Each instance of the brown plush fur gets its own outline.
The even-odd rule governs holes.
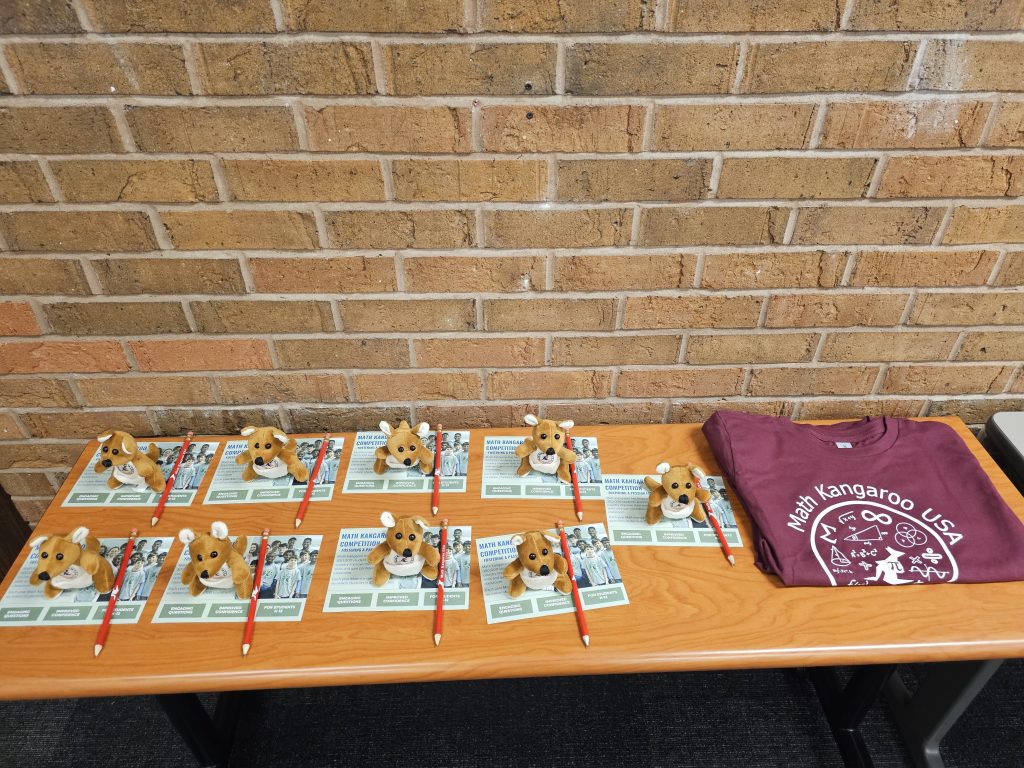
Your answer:
[[[53,576],[57,576],[72,566],[77,565],[93,576],[93,584],[99,593],[107,593],[112,589],[115,577],[111,564],[99,554],[100,542],[88,533],[88,529],[79,528],[71,533],[64,535],[41,536],[31,542],[33,546],[39,546],[39,558],[36,569],[28,579],[31,585],[44,584],[44,595],[48,598],[53,598],[62,593],[62,589],[54,586],[51,581]],[[78,541],[85,544],[84,550]]]
[[[422,423],[418,424],[415,431],[403,419],[395,429],[387,422],[381,422],[380,427],[387,437],[386,445],[375,449],[374,473],[383,474],[389,469],[386,460],[389,455],[406,466],[411,467],[418,463],[422,473],[429,474],[433,473],[434,454],[423,445],[422,438],[429,434],[429,425]]]
[[[694,465],[670,466],[660,464],[657,469],[661,474],[660,480],[649,476],[645,477],[644,482],[650,492],[646,515],[646,523],[653,525],[660,521],[663,516],[661,505],[664,500],[669,498],[683,504],[688,504],[690,499],[696,499],[691,519],[698,522],[705,522],[707,517],[702,505],[710,500],[710,493],[705,489],[697,487]]]
[[[155,463],[155,459],[159,457],[160,452],[155,443],[151,442],[146,453],[139,452],[136,439],[125,431],[107,431],[96,438],[101,442],[99,459],[94,467],[95,473],[102,473],[132,462],[139,475],[145,479],[148,487],[158,494],[165,488],[165,478]],[[106,483],[112,489],[119,489],[123,484],[111,474]]]
[[[194,597],[200,594],[207,588],[199,578],[204,573],[209,574],[203,578],[214,576],[226,563],[230,569],[237,596],[241,599],[249,599],[253,588],[253,575],[244,555],[247,549],[247,537],[243,535],[238,536],[233,544],[228,536],[227,527],[224,523],[214,522],[211,526],[211,533],[196,536],[190,529],[182,529],[179,533],[179,539],[189,547],[190,561],[183,570],[181,579]]]
[[[526,423],[533,426],[532,435],[515,449],[515,454],[522,459],[516,475],[524,476],[534,469],[529,462],[529,455],[537,450],[550,455],[557,455],[560,460],[556,476],[564,483],[571,483],[569,466],[576,462],[576,454],[565,446],[565,431],[574,425],[569,421],[558,423],[552,420],[539,420],[530,413],[525,418]]]
[[[563,594],[568,594],[571,590],[571,580],[568,574],[568,568],[565,558],[554,551],[555,538],[541,531],[531,531],[512,537],[517,549],[517,558],[507,565],[503,572],[505,579],[509,581],[509,596],[516,598],[520,596],[528,589],[521,575],[524,569],[541,576],[553,571],[559,574],[553,585],[556,590]]]
[[[420,516],[408,516],[395,519],[389,512],[384,512],[381,517],[381,522],[387,529],[385,540],[368,553],[368,562],[374,565],[373,584],[378,587],[387,583],[392,574],[384,567],[384,561],[392,551],[399,556],[408,558],[420,555],[425,559],[420,575],[429,580],[435,580],[438,575],[439,552],[432,546],[424,544],[423,532],[427,529],[427,522]]]
[[[297,457],[295,451],[295,443],[279,428],[267,426],[262,427],[246,426],[240,434],[248,439],[248,448],[236,457],[236,463],[246,466],[242,474],[243,480],[250,481],[261,476],[253,469],[253,465],[266,465],[278,457],[285,464],[290,474],[299,482],[305,482],[309,477],[309,470]]]

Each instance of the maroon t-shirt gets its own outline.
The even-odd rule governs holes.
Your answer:
[[[702,428],[720,464],[735,487],[755,527],[756,565],[766,572],[777,574],[786,585],[868,585],[952,582],[1024,581],[1024,525],[1005,503],[962,439],[946,424],[880,417],[826,426],[794,423],[786,419],[720,410]]]

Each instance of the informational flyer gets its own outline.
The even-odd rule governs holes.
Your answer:
[[[268,539],[268,548],[259,590],[256,617],[257,621],[297,621],[301,619],[319,555],[323,535],[305,535],[301,536],[273,536]],[[196,597],[191,594],[187,585],[182,583],[182,572],[191,559],[189,549],[186,545],[172,574],[153,619],[153,623],[216,622],[247,622],[251,596],[239,598],[234,588],[207,588]],[[246,537],[246,559],[254,576],[261,542],[261,536],[258,532]],[[237,537],[231,536],[233,543]]]
[[[605,476],[605,510],[612,543],[624,545],[719,547],[718,538],[709,521],[697,522],[690,518],[672,519],[664,517],[653,526],[646,524],[646,514],[649,492],[644,483],[645,474],[625,474]],[[722,477],[708,476],[706,486],[711,495],[710,505],[721,527],[726,540],[731,546],[743,547],[742,541]]]
[[[374,473],[375,451],[386,443],[387,436],[381,431],[357,432],[343,488],[344,493],[425,493],[433,491],[433,470],[428,474],[424,474],[417,464],[407,468],[388,467],[383,474]],[[470,434],[470,430],[452,430],[442,432],[441,461],[441,492],[465,492],[467,486]],[[423,442],[431,453],[435,451],[436,432],[431,432]]]
[[[98,624],[102,622],[110,597],[110,592],[101,594],[91,585],[76,589],[66,589],[52,599],[45,596],[43,582],[33,586],[28,580],[39,564],[39,547],[34,547],[0,601],[0,627],[40,625],[50,626]],[[115,623],[137,623],[158,577],[172,540],[168,538],[137,539],[131,555],[111,621]],[[128,538],[101,538],[99,553],[110,562],[116,578]]]
[[[274,479],[261,477],[248,481],[241,479],[246,465],[236,463],[236,457],[247,449],[247,440],[233,440],[226,444],[224,454],[216,469],[205,499],[204,504],[255,503],[301,501],[306,491],[307,482],[298,482],[289,474]],[[330,500],[333,495],[344,439],[340,438],[330,438],[311,496],[311,501]],[[322,438],[296,438],[296,454],[311,474],[323,442]]]
[[[570,613],[575,610],[571,594],[562,594],[549,587],[545,589],[528,589],[519,598],[512,598],[508,591],[509,582],[503,576],[504,568],[518,556],[516,547],[512,543],[513,532],[505,535],[477,539],[477,546],[487,623],[498,623],[555,614]],[[584,609],[589,610],[628,604],[628,598],[614,554],[603,525],[597,524],[566,529],[572,563]],[[562,555],[561,545],[552,542],[552,548]],[[551,530],[550,535],[557,537],[557,531]]]
[[[420,575],[401,576],[392,574],[387,583],[378,588],[372,582],[374,567],[367,560],[369,552],[385,539],[386,528],[369,528],[342,529],[334,559],[323,612],[396,611],[435,610],[437,580],[429,580]],[[448,530],[448,542],[445,572],[444,607],[448,609],[468,609],[470,592],[472,532],[470,526],[450,526]],[[432,527],[424,532],[424,541],[439,551],[440,545],[440,527]]]
[[[83,471],[62,504],[63,507],[156,506],[161,495],[148,489],[141,490],[136,486],[124,485],[112,490],[108,485],[114,469],[107,469],[98,474],[94,469],[100,458],[100,451],[98,447],[89,464]],[[168,497],[167,505],[186,506],[193,502],[204,479],[214,460],[219,444],[214,442],[192,442],[186,450],[173,488]],[[183,440],[171,441],[155,441],[160,453],[155,462],[166,480],[169,476],[180,452]],[[150,443],[138,441],[139,451],[146,452]]]
[[[546,474],[533,470],[521,477],[517,474],[522,461],[515,453],[515,449],[523,443],[527,436],[485,436],[483,450],[482,487],[481,498],[572,498],[574,494],[571,483],[564,483],[554,474]],[[598,440],[593,437],[573,437],[573,449],[577,455],[576,468],[581,498],[603,498],[603,478],[601,473]]]

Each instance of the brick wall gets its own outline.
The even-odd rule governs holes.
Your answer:
[[[138,434],[225,433],[249,421],[275,421],[294,431],[353,429],[398,416],[472,425],[518,423],[525,410],[571,416],[581,423],[701,420],[721,405],[806,418],[888,414],[956,414],[977,425],[993,411],[1024,406],[1024,98],[1024,0],[376,0],[18,0],[0,13],[0,236],[0,480],[29,518],[42,510],[86,439],[115,424]]]

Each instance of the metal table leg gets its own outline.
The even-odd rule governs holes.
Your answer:
[[[209,716],[196,694],[164,694],[155,697],[175,729],[181,736],[201,768],[227,768],[234,731],[240,705],[240,697],[236,694],[219,694],[214,717]]]
[[[896,665],[869,665],[857,667],[845,687],[841,689],[835,668],[829,667],[807,669],[814,685],[841,756],[847,768],[872,768],[873,764],[871,757],[859,728],[860,724],[870,708],[877,700],[885,684],[893,675]]]
[[[1003,660],[952,662],[931,664],[915,695],[911,695],[899,676],[892,676],[886,686],[886,697],[907,748],[917,768],[945,768],[939,750],[942,739],[1001,665]]]

